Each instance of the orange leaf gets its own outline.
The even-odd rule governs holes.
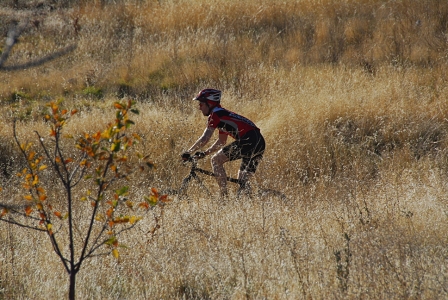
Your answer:
[[[106,215],[110,218],[111,217],[114,210],[112,209],[114,208],[109,208],[106,213]]]
[[[101,137],[101,132],[98,132],[94,134],[93,137],[96,141],[99,141]]]
[[[57,217],[61,219],[62,217],[61,213],[57,211],[53,213],[57,216]]]
[[[26,216],[29,216],[31,214],[32,210],[33,209],[29,206],[26,206],[25,208],[25,212]]]
[[[135,138],[139,141],[141,141],[141,137],[136,133],[134,133],[132,134],[134,138]]]
[[[123,105],[119,104],[121,103],[115,102],[114,105],[115,108],[118,109],[123,109],[124,108]]]
[[[44,201],[48,198],[47,197],[44,193],[43,195],[40,195],[39,198],[40,201]]]
[[[33,199],[32,195],[25,195],[24,198],[29,201],[33,200]]]
[[[139,207],[146,209],[149,209],[149,204],[146,202],[141,202],[139,205]]]
[[[4,208],[1,213],[0,216],[0,218],[7,214],[9,212],[8,209]]]
[[[37,203],[36,206],[37,209],[39,210],[43,210],[43,205],[41,203]]]
[[[162,195],[159,200],[162,202],[167,203],[165,202],[169,202],[171,201],[168,197],[168,195]]]
[[[71,112],[71,115],[73,115],[79,111],[77,109],[73,109]]]

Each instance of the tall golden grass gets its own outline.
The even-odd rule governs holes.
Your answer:
[[[190,201],[175,200],[166,208],[161,229],[153,238],[148,233],[152,224],[146,220],[124,241],[128,246],[119,260],[101,257],[91,261],[80,273],[77,288],[78,299],[403,299],[440,299],[448,297],[447,252],[447,114],[448,3],[444,1],[312,1],[230,1],[206,0],[196,1],[68,1],[52,10],[33,10],[25,5],[15,10],[6,4],[0,5],[1,29],[6,30],[9,20],[29,16],[34,25],[21,38],[8,63],[16,63],[48,53],[75,41],[79,44],[76,53],[35,69],[0,74],[1,122],[1,182],[5,189],[0,195],[4,201],[19,200],[20,185],[14,175],[23,166],[12,142],[12,118],[20,118],[18,133],[21,139],[34,140],[33,130],[47,131],[43,118],[45,101],[64,97],[66,105],[81,108],[66,129],[73,134],[101,129],[113,112],[111,103],[122,96],[137,99],[141,114],[135,119],[137,132],[144,138],[139,147],[151,155],[158,168],[144,178],[130,182],[136,198],[152,186],[162,189],[178,187],[189,169],[180,163],[179,156],[202,133],[205,120],[190,99],[202,88],[213,87],[223,89],[223,106],[249,117],[260,127],[267,141],[267,152],[254,180],[258,185],[280,190],[288,196],[286,203],[272,197],[233,199],[225,204],[194,190],[190,191]],[[0,222],[0,299],[22,299],[63,298],[67,295],[67,278],[45,238]],[[229,175],[235,175],[238,165],[230,164],[227,168]],[[204,179],[213,192],[217,191],[214,180]]]

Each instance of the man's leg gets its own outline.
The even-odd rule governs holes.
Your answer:
[[[239,170],[238,173],[238,180],[243,183],[246,184],[252,178],[254,174],[253,172],[249,172],[246,170],[243,171]]]
[[[227,186],[226,173],[224,168],[223,165],[225,162],[229,161],[229,159],[222,151],[218,151],[215,155],[212,156],[211,160],[213,171],[216,177],[217,182],[219,186],[221,196],[226,196],[227,194]]]

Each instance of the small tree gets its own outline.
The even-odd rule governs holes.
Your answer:
[[[129,187],[124,184],[135,170],[154,166],[144,156],[137,153],[138,163],[132,163],[128,155],[134,145],[140,138],[136,133],[131,134],[128,129],[135,123],[128,118],[130,113],[138,113],[132,101],[125,103],[115,103],[116,113],[115,121],[109,124],[104,131],[92,134],[84,133],[78,139],[62,134],[67,121],[78,111],[68,111],[60,107],[60,103],[49,103],[50,113],[45,117],[50,125],[49,138],[44,140],[40,133],[36,132],[38,144],[34,146],[30,143],[21,143],[18,138],[14,121],[14,137],[28,165],[19,175],[23,180],[22,190],[25,203],[22,208],[4,204],[0,216],[0,221],[6,222],[46,234],[55,252],[69,275],[69,299],[75,299],[75,290],[76,276],[85,260],[94,256],[111,254],[118,259],[119,235],[133,228],[143,216],[134,214],[140,209],[147,211],[154,206],[160,206],[163,213],[163,205],[169,200],[152,189],[149,196],[144,196],[140,203],[136,203],[126,198],[129,194]],[[155,225],[152,234],[159,228],[159,216],[154,213]],[[67,147],[65,141],[73,140],[71,146]],[[60,184],[63,188],[57,187],[51,180]]]

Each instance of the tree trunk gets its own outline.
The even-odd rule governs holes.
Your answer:
[[[75,300],[75,291],[76,275],[76,271],[72,269],[70,275],[69,292],[69,300]]]

